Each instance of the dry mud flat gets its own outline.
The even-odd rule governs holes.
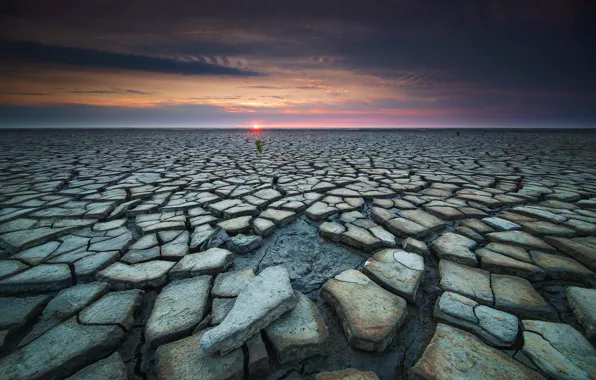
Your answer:
[[[596,379],[596,133],[532,132],[436,132],[280,131],[113,131],[4,132],[0,147],[0,372],[2,379],[409,379]],[[264,140],[264,153],[257,153],[254,139]]]

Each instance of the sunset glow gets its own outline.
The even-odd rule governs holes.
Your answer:
[[[0,99],[0,127],[35,126],[235,127],[257,129],[295,127],[302,124],[317,128],[332,127],[506,126],[592,125],[596,120],[596,74],[596,56],[588,41],[576,37],[591,24],[581,16],[590,12],[573,0],[562,12],[536,7],[529,1],[495,7],[481,2],[472,8],[458,0],[447,8],[440,2],[382,2],[384,6],[350,0],[351,6],[332,0],[324,0],[306,8],[301,3],[269,2],[265,8],[236,0],[213,3],[206,7],[149,0],[140,13],[135,5],[104,5],[98,1],[58,3],[36,2],[35,8],[26,1],[17,0],[0,16],[1,28]]]

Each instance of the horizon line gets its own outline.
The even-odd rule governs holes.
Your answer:
[[[459,127],[451,126],[432,127],[432,126],[418,127],[313,127],[263,127],[256,129],[245,127],[150,127],[142,127],[132,126],[128,127],[118,126],[98,126],[76,127],[47,127],[39,126],[17,127],[4,127],[0,126],[0,130],[4,131],[43,130],[185,130],[242,131],[250,131],[256,133],[263,131],[299,131],[336,130],[359,131],[389,131],[393,130],[398,131],[429,131],[452,130],[485,131],[495,130],[504,131],[537,131],[541,130],[558,131],[596,131],[596,125],[580,127],[536,126],[510,127],[511,126],[496,127],[477,127],[463,126]]]

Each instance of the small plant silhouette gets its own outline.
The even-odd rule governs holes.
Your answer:
[[[256,146],[258,152],[261,153],[263,152],[264,143],[259,139],[258,138],[255,142]]]
[[[460,134],[460,131],[456,131],[456,134],[459,138]]]

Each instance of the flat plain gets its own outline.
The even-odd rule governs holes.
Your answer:
[[[0,378],[5,379],[423,379],[596,379],[596,133],[561,131],[456,131],[234,130],[117,130],[1,131],[0,148]],[[257,152],[255,140],[263,141],[263,153]]]

